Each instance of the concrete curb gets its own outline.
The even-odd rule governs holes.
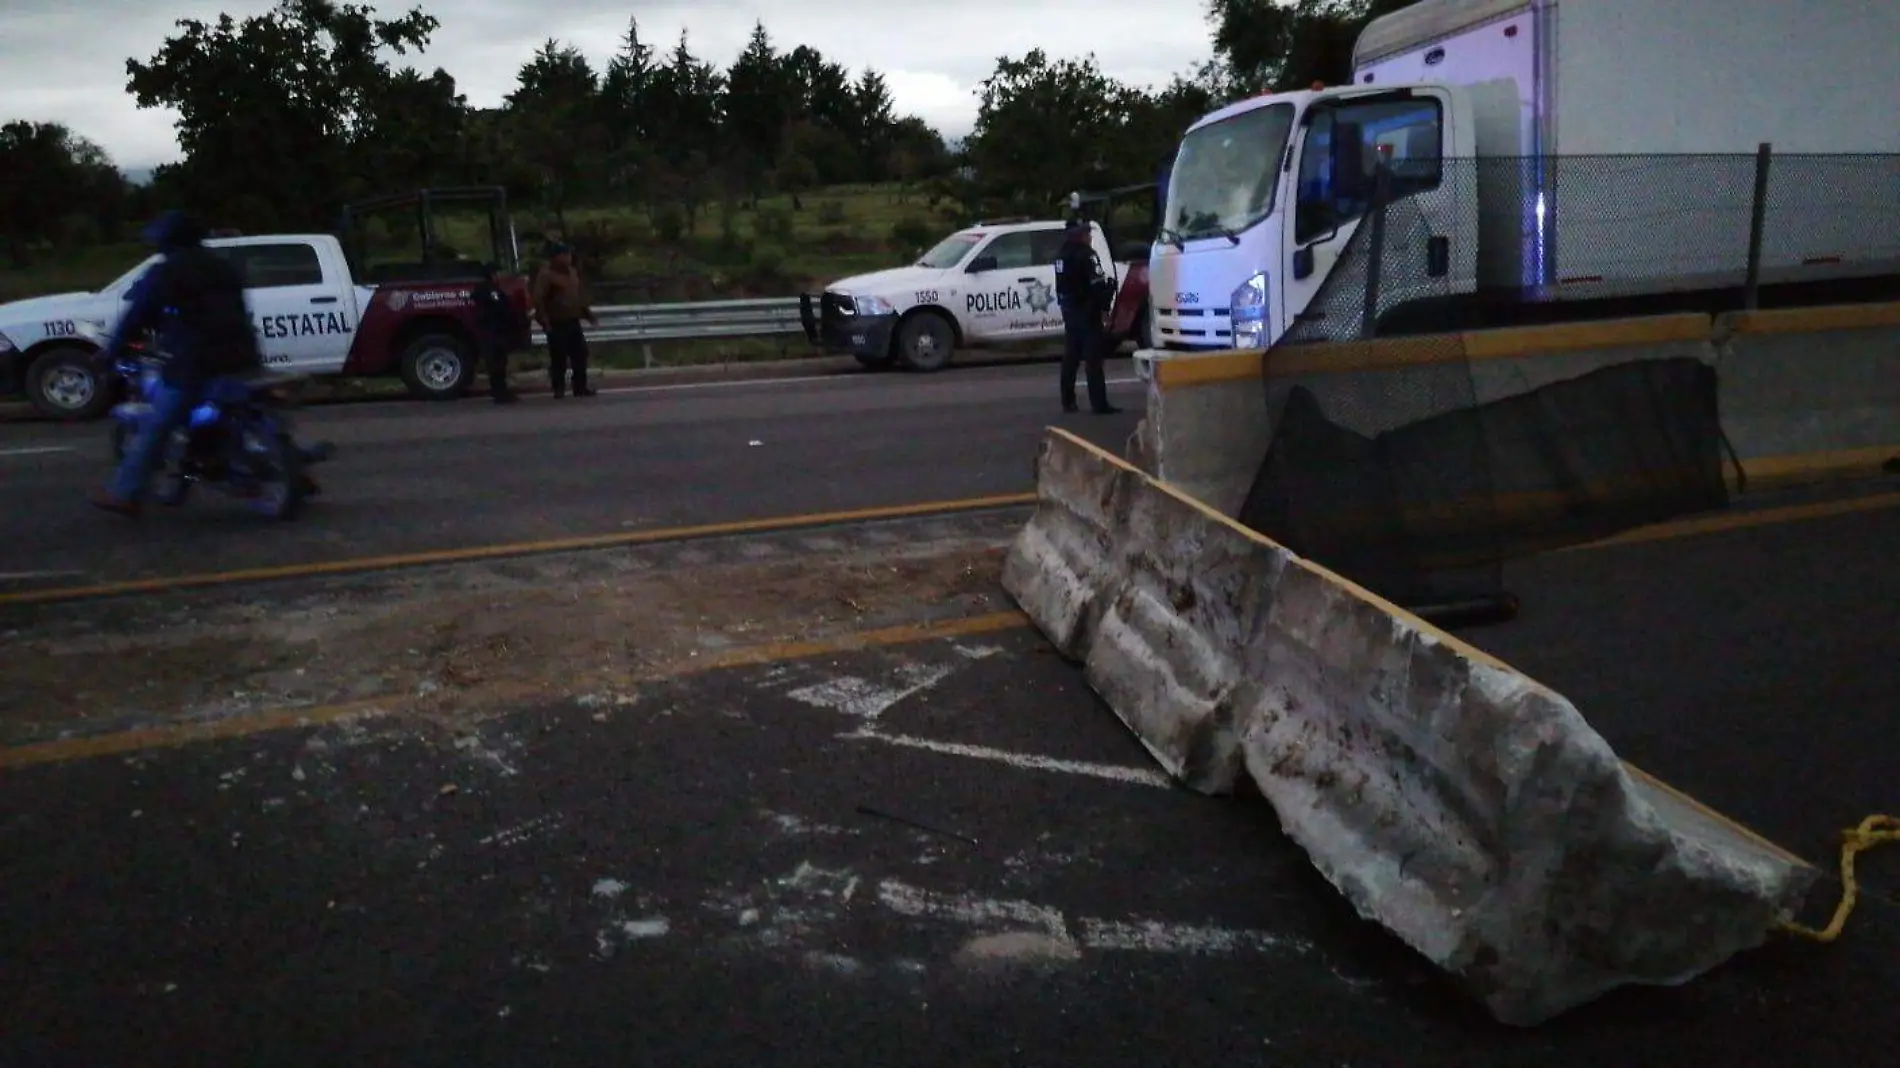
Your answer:
[[[1799,858],[1622,764],[1608,744],[1562,695],[1077,437],[1051,428],[1038,457],[1038,508],[1005,560],[1004,587],[1063,654],[1082,663],[1090,685],[1174,778],[1203,793],[1227,793],[1245,770],[1273,805],[1286,831],[1361,915],[1378,921],[1448,973],[1503,1023],[1536,1025],[1620,986],[1680,984],[1763,942],[1776,922],[1794,912],[1820,873]]]

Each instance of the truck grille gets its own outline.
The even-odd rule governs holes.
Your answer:
[[[1231,346],[1232,336],[1229,307],[1205,309],[1201,308],[1181,309],[1155,308],[1153,324],[1154,341],[1158,348],[1199,349],[1223,349]]]

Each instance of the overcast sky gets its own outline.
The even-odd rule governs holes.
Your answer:
[[[598,66],[611,56],[630,16],[639,18],[643,39],[663,52],[687,27],[695,53],[723,68],[738,54],[758,17],[781,49],[807,43],[856,72],[873,65],[885,74],[900,114],[918,114],[951,138],[967,134],[976,109],[975,89],[1001,55],[1018,56],[1037,46],[1057,57],[1094,53],[1108,74],[1128,82],[1154,86],[1206,59],[1210,48],[1204,0],[771,0],[697,0],[692,3],[606,0],[434,0],[421,4],[443,21],[427,53],[413,65],[447,68],[474,106],[493,106],[512,88],[516,72],[542,40],[551,36],[581,48]],[[181,17],[214,21],[221,10],[240,18],[270,10],[272,0],[0,0],[0,120],[60,121],[103,146],[123,169],[139,170],[178,158],[169,111],[140,111],[124,88],[124,59],[152,57]],[[414,5],[412,0],[369,0],[381,15],[391,17]]]

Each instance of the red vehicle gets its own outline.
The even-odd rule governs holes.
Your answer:
[[[338,234],[281,234],[215,237],[205,245],[236,262],[246,281],[246,296],[267,366],[293,375],[399,376],[418,399],[445,400],[461,396],[479,372],[472,293],[484,261],[495,263],[503,290],[524,313],[528,305],[528,282],[520,274],[517,243],[503,189],[482,187],[425,190],[348,205]],[[74,293],[0,306],[0,348],[29,398],[45,416],[74,420],[100,417],[118,396],[117,378],[99,359],[97,339],[109,334],[123,308],[124,294],[152,260],[148,259],[97,293]],[[529,344],[525,314],[513,347]]]
[[[1128,264],[1109,315],[1108,334],[1118,342],[1132,339],[1138,349],[1152,348],[1151,319],[1148,284],[1150,251],[1163,210],[1157,201],[1159,183],[1146,183],[1115,188],[1104,192],[1075,194],[1070,200],[1071,210],[1100,225],[1108,239],[1114,263]]]

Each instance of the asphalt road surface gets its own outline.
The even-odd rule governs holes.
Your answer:
[[[1538,1030],[1501,1028],[1379,928],[1356,918],[1255,798],[1207,799],[1165,786],[1138,745],[1032,631],[1013,631],[708,673],[655,685],[630,698],[541,702],[453,737],[405,722],[367,721],[11,770],[0,778],[0,987],[0,1065],[160,1063],[491,1065],[1329,1065],[1874,1064],[1900,1039],[1890,995],[1900,977],[1900,910],[1881,896],[1864,901],[1843,941],[1829,948],[1781,939],[1681,988],[1620,991]],[[1734,751],[1733,732],[1691,752],[1703,761]]]
[[[1054,366],[980,368],[939,375],[861,374],[801,380],[652,387],[559,401],[541,395],[501,410],[481,399],[448,405],[403,402],[309,408],[298,419],[301,439],[336,441],[338,457],[315,471],[325,493],[293,524],[272,526],[216,492],[201,492],[178,511],[155,509],[136,523],[90,509],[84,497],[110,474],[106,426],[0,425],[0,586],[68,585],[577,536],[1034,491],[1035,446],[1045,425],[1062,425],[1119,452],[1140,417],[1143,395],[1127,360],[1110,361],[1111,398],[1126,411],[1108,417],[1060,412]]]
[[[15,767],[0,778],[0,1068],[133,1063],[1191,1065],[1877,1064],[1900,1042],[1890,997],[1900,982],[1900,854],[1879,850],[1862,860],[1863,898],[1841,941],[1827,947],[1782,938],[1678,989],[1620,991],[1541,1029],[1502,1029],[1378,928],[1355,917],[1255,799],[1210,800],[1165,787],[1141,748],[1034,633],[1017,630],[683,676],[627,695],[541,700],[460,729],[392,717]],[[338,462],[335,499],[281,538],[206,502],[135,529],[78,500],[98,463],[47,450],[98,440],[98,428],[0,431],[1,537],[31,546],[25,567],[72,567],[98,578],[605,531],[1028,490],[1035,437],[1054,416],[1048,369],[620,394],[572,408],[388,405],[312,412],[309,422],[359,452],[418,455],[440,467]],[[1837,829],[1900,806],[1894,732],[1900,509],[1885,509],[1552,555],[1509,568],[1523,617],[1466,636],[1565,693],[1624,756],[1831,871]],[[1118,447],[1138,413],[1062,421]],[[1837,887],[1822,885],[1808,922],[1821,922]],[[269,599],[293,584],[219,594]]]
[[[1840,831],[1875,813],[1900,815],[1900,553],[1900,510],[1889,493],[1861,497],[1883,505],[1865,511],[1671,540],[1649,541],[1554,554],[1511,565],[1506,583],[1524,602],[1521,618],[1507,626],[1471,629],[1463,636],[1569,697],[1622,756],[1831,872],[1835,867]],[[1891,899],[1900,889],[1900,852],[1863,863],[1863,877]],[[1811,495],[1771,498],[1752,507],[1794,504]]]

